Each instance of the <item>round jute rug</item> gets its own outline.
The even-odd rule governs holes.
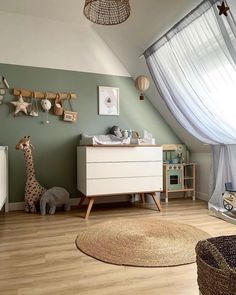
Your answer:
[[[196,261],[195,248],[197,241],[211,237],[207,233],[193,226],[167,221],[161,221],[154,217],[147,217],[145,218],[126,218],[113,220],[94,225],[87,228],[78,234],[76,241],[77,248],[86,254],[104,262],[121,265],[152,267],[174,266],[192,263]]]

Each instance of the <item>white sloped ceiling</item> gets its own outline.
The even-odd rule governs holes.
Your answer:
[[[203,0],[130,0],[131,8],[131,15],[129,19],[122,24],[114,26],[103,26],[90,23],[83,15],[83,10],[84,0],[71,0],[67,1],[61,0],[14,0],[8,1],[4,0],[0,0],[0,11],[19,14],[60,21],[69,24],[89,25],[105,42],[108,46],[118,58],[133,78],[141,74],[149,75],[148,70],[144,58],[139,58],[143,51]],[[195,139],[179,125],[170,113],[155,87],[151,82],[151,86],[146,94],[149,99],[181,140],[187,145],[192,152],[204,152],[210,150],[205,146]],[[235,0],[227,0],[234,14],[236,14],[236,5]]]

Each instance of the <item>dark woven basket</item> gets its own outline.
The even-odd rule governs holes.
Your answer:
[[[212,238],[198,242],[196,248],[197,260],[198,283],[200,292],[204,295],[236,295],[236,235],[231,236],[223,236]]]

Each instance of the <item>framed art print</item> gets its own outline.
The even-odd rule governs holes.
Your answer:
[[[109,87],[99,86],[99,115],[119,115],[119,88],[113,87]]]

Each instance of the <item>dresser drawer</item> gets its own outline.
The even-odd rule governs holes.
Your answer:
[[[125,178],[119,178],[97,179],[87,179],[87,187],[86,194],[87,196],[106,195],[119,194],[147,192],[162,191],[162,176],[156,176],[152,177],[147,177]]]
[[[98,163],[87,163],[87,179],[113,178],[134,177],[138,177],[145,176],[143,177],[152,176],[162,176],[163,172],[162,173],[163,168],[161,162],[122,162],[107,163],[109,162],[102,163],[96,162]]]
[[[86,150],[86,162],[130,162],[135,161],[133,162],[158,161],[162,161],[162,147],[127,147],[121,146],[123,147],[87,147]]]

